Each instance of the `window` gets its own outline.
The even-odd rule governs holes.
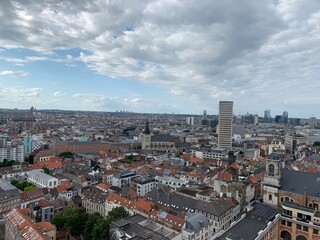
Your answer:
[[[288,227],[292,227],[292,222],[289,222],[288,220],[287,225]]]
[[[285,220],[281,220],[281,225],[286,225],[286,221]]]
[[[270,202],[271,200],[272,202],[272,194],[269,194],[268,198]]]
[[[275,168],[274,164],[269,164],[268,171],[268,175],[270,176],[274,176],[275,174]]]
[[[318,235],[319,231],[318,229],[313,229],[313,234],[314,234]]]
[[[302,229],[302,226],[298,224],[297,225],[297,229],[300,230]]]
[[[308,231],[308,227],[307,226],[303,226],[303,231],[309,232]]]

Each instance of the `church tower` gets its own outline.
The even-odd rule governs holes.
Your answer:
[[[281,175],[280,166],[280,159],[267,159],[266,162],[266,173],[264,177],[262,185],[263,189],[262,196],[263,194],[263,201],[264,203],[277,206],[279,201],[278,194],[278,193],[280,186]]]
[[[148,149],[150,148],[151,140],[151,136],[149,124],[148,120],[147,119],[146,124],[145,131],[143,132],[142,137],[142,148],[143,150]]]

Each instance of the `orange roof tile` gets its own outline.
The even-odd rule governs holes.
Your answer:
[[[218,173],[218,179],[219,179],[226,182],[231,182],[232,180],[232,175],[228,173]]]
[[[154,205],[154,203],[150,201],[146,201],[145,199],[141,198],[137,200],[134,205],[137,209],[141,209],[147,212],[151,211],[151,210]]]

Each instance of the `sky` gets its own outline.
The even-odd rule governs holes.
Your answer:
[[[218,114],[218,102],[222,100],[234,100],[234,114],[254,113],[262,116],[265,109],[270,109],[272,117],[287,110],[290,117],[320,117],[319,106],[320,94],[320,0],[223,0],[144,0],[84,0],[80,1],[56,0],[37,1],[33,0],[7,0],[0,2],[0,108],[14,108],[27,109],[33,106],[38,109],[62,109],[69,110],[124,111],[155,113],[176,113],[201,114],[204,109],[210,114]]]

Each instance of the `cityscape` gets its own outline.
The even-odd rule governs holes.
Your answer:
[[[319,111],[320,27],[320,0],[272,0],[260,1],[134,0],[34,1],[4,0],[0,5],[0,240],[320,240],[320,115]]]

